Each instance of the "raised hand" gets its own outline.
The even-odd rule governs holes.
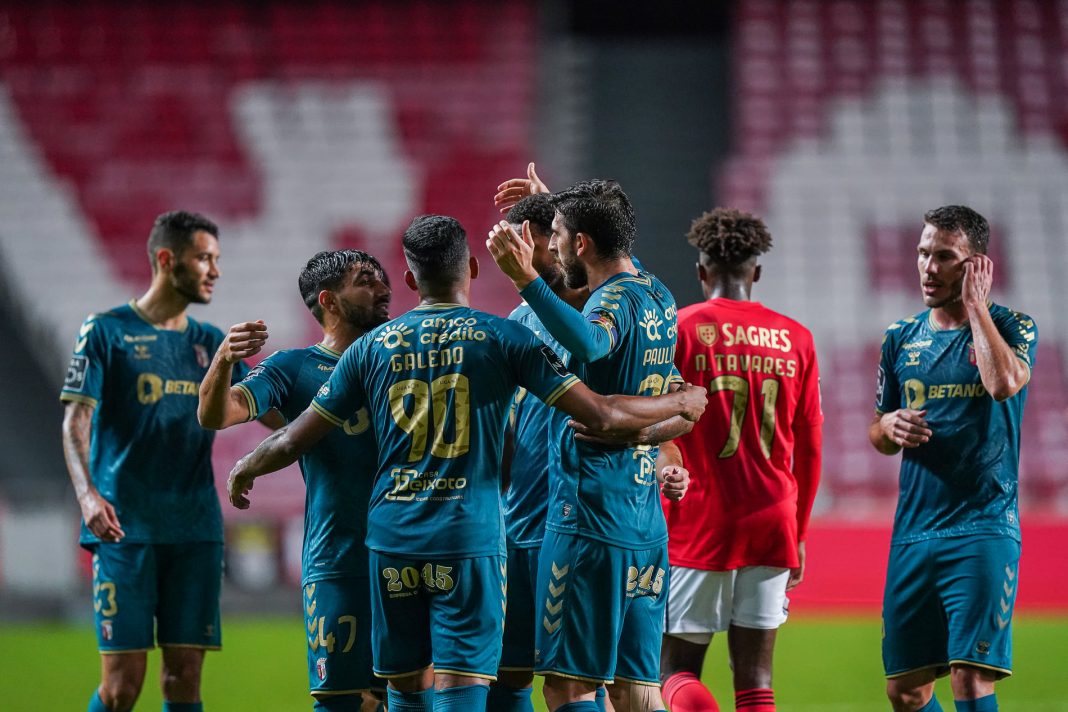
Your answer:
[[[120,524],[114,507],[96,491],[91,491],[85,493],[79,500],[83,518],[90,532],[102,541],[111,542],[117,542],[124,538],[125,534]]]
[[[522,235],[517,234],[508,222],[502,220],[490,230],[486,244],[487,249],[503,273],[511,279],[520,291],[539,276],[532,264],[534,245],[530,230],[529,221],[524,221],[522,228]]]
[[[885,414],[880,418],[879,425],[885,437],[898,446],[905,448],[915,448],[929,441],[933,433],[925,419],[926,410],[900,409]]]
[[[985,254],[975,254],[964,261],[964,274],[962,282],[961,298],[966,308],[986,308],[987,299],[992,286],[993,274],[993,261]]]
[[[535,169],[535,162],[528,163],[526,178],[514,178],[506,181],[498,186],[498,191],[494,198],[494,202],[502,214],[506,214],[512,207],[522,199],[530,195],[540,193],[549,193],[550,191],[546,185],[537,175]]]
[[[247,322],[236,324],[230,327],[220,347],[221,358],[231,364],[254,355],[260,352],[268,338],[268,332],[265,324],[261,319],[254,322]]]
[[[688,489],[690,478],[688,470],[682,467],[671,465],[661,469],[661,492],[668,499],[672,501],[680,501],[685,495]]]

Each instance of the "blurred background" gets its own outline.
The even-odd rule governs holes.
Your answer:
[[[691,220],[715,205],[735,206],[763,215],[776,240],[754,297],[801,320],[817,335],[826,416],[824,476],[809,548],[811,575],[795,598],[800,610],[877,612],[897,481],[897,459],[878,456],[867,442],[879,342],[888,323],[922,310],[914,252],[926,209],[949,203],[969,204],[991,220],[996,300],[1034,316],[1041,332],[1024,427],[1020,494],[1025,541],[1020,610],[1068,611],[1068,578],[1061,548],[1068,532],[1068,385],[1066,379],[1068,228],[1068,2],[1037,0],[773,0],[634,2],[441,1],[136,3],[86,0],[74,2],[0,2],[0,477],[0,620],[39,618],[77,621],[90,648],[88,565],[76,544],[78,515],[61,454],[59,390],[78,325],[88,315],[142,294],[151,277],[144,243],[155,215],[178,207],[202,212],[221,224],[222,276],[212,304],[190,312],[218,325],[263,318],[270,327],[269,351],[312,343],[319,331],[297,295],[296,277],[305,260],[319,250],[353,245],[377,254],[393,277],[395,315],[416,304],[399,279],[404,269],[398,238],[413,215],[439,211],[459,218],[485,267],[473,293],[476,306],[506,315],[518,299],[483,249],[484,232],[499,218],[491,199],[501,181],[522,175],[529,160],[552,189],[589,176],[619,179],[637,207],[640,229],[636,253],[684,305],[699,300],[692,249],[683,239]],[[296,613],[304,484],[291,469],[259,483],[249,512],[225,508],[229,551],[225,611]],[[214,457],[220,488],[233,462],[266,434],[251,425],[219,435]]]

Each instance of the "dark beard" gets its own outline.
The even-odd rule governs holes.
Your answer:
[[[342,304],[342,318],[344,322],[363,333],[365,333],[373,329],[389,320],[388,315],[380,317],[376,314],[376,310],[373,306],[369,309],[355,308],[350,309],[346,305]]]
[[[572,289],[578,289],[587,286],[588,278],[586,269],[582,263],[577,260],[569,264],[563,264],[564,274],[564,283],[567,288]]]
[[[203,304],[210,303],[210,296],[206,297],[202,295],[199,289],[199,282],[190,276],[190,270],[183,264],[179,263],[175,267],[172,274],[172,285],[177,293],[184,297],[190,303],[196,303]]]

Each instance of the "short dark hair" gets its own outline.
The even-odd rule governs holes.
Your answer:
[[[186,249],[192,246],[194,234],[199,231],[207,232],[217,239],[219,238],[219,230],[216,224],[201,214],[181,210],[161,214],[155,220],[147,242],[147,250],[153,272],[157,271],[156,253],[161,249],[168,249],[179,255]]]
[[[402,243],[405,257],[418,283],[450,284],[456,282],[461,276],[470,253],[465,230],[455,218],[441,215],[422,215],[414,218],[403,235]]]
[[[384,279],[385,271],[375,257],[363,251],[354,249],[319,252],[309,259],[298,278],[298,286],[302,299],[317,321],[322,325],[323,319],[322,308],[318,301],[318,296],[322,290],[334,291],[340,288],[350,269],[355,265],[364,265],[370,267]]]
[[[772,246],[772,237],[764,222],[758,217],[737,209],[720,207],[705,213],[693,221],[687,236],[688,242],[702,252],[713,263],[720,266],[730,268],[738,267],[754,257],[766,253]]]
[[[513,206],[506,216],[508,222],[514,224],[521,224],[525,221],[529,221],[532,229],[546,236],[552,233],[552,223],[556,210],[549,194],[540,193],[525,197]]]
[[[973,252],[977,254],[987,254],[990,231],[988,221],[981,215],[969,207],[957,205],[949,205],[933,209],[924,214],[924,222],[944,231],[953,233],[960,231],[965,235]]]
[[[580,232],[590,235],[601,258],[610,259],[630,256],[636,236],[636,217],[631,202],[619,184],[613,180],[595,179],[580,182],[552,196],[556,211],[562,216],[564,225],[573,236]]]

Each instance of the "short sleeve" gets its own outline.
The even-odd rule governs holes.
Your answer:
[[[681,384],[685,382],[678,368],[673,364],[670,375],[668,377],[668,384]]]
[[[1026,363],[1029,369],[1033,368],[1038,341],[1038,331],[1034,320],[1028,315],[1018,312],[1007,310],[997,323],[999,332],[1018,357]]]
[[[814,347],[811,353],[811,357],[802,376],[801,389],[795,422],[804,423],[810,425],[817,425],[822,424],[823,418],[821,389],[818,361]]]
[[[247,363],[242,360],[235,363],[232,369],[231,381],[231,385],[235,385],[246,378],[251,374],[251,370]]]
[[[880,360],[877,373],[875,410],[879,413],[885,413],[897,410],[900,406],[900,388],[894,368],[896,357],[896,343],[889,331],[884,337],[881,349]]]
[[[636,325],[636,320],[632,303],[627,293],[627,288],[625,284],[615,284],[599,289],[596,295],[597,303],[591,306],[587,314],[587,319],[594,324],[604,328],[608,333],[611,345],[609,351],[613,351],[620,341],[620,334],[625,333]]]
[[[277,352],[252,369],[236,386],[246,398],[251,419],[258,419],[271,409],[276,409],[283,413],[288,401],[292,386],[292,379],[283,366],[284,354]]]
[[[362,374],[362,366],[367,356],[367,341],[365,337],[346,349],[328,381],[321,386],[311,404],[311,408],[324,418],[336,426],[342,426],[347,419],[364,405],[366,397]]]
[[[90,315],[80,327],[70,362],[68,367],[60,397],[62,401],[77,402],[96,407],[102,398],[104,386],[104,377],[109,356],[108,342],[105,329],[95,315]]]
[[[500,324],[501,338],[500,344],[507,363],[511,365],[516,381],[528,391],[550,406],[554,404],[559,397],[579,382],[578,378],[569,372],[561,359],[551,347],[543,343],[526,328],[512,322],[504,322]]]

